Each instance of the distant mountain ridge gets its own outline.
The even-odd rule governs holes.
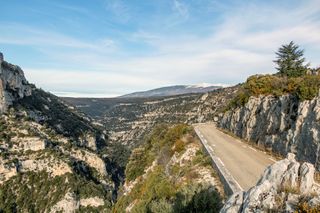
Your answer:
[[[186,94],[195,93],[204,93],[208,92],[224,87],[224,86],[219,84],[215,85],[211,84],[204,83],[197,85],[180,85],[168,86],[154,89],[145,91],[137,92],[132,93],[121,96],[118,97],[121,98],[136,98],[155,97],[159,97],[170,96]]]

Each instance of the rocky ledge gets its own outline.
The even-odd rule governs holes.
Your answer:
[[[22,98],[26,96],[30,96],[32,91],[31,85],[28,83],[21,68],[19,66],[13,65],[5,61],[4,60],[3,55],[4,54],[0,53],[0,114],[7,111],[8,107],[13,104],[14,101],[18,99]]]
[[[289,95],[284,95],[279,97],[267,96],[251,97],[244,106],[227,111],[222,117],[219,123],[219,127],[227,130],[239,137],[256,144],[261,147],[285,157],[287,153],[296,153],[297,160],[308,162],[314,164],[317,170],[320,171],[320,99],[320,95],[311,100],[299,101],[295,96]]]
[[[320,211],[320,186],[314,181],[315,169],[313,165],[309,163],[300,163],[296,161],[294,154],[289,153],[286,159],[277,162],[266,169],[263,175],[256,185],[246,192],[240,192],[233,194],[225,204],[221,212],[235,212],[292,212],[303,209],[304,210],[311,210],[315,212]]]

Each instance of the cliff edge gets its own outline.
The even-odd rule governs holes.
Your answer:
[[[22,70],[19,66],[13,65],[5,61],[2,53],[0,53],[0,114],[1,114],[7,111],[9,106],[12,105],[15,100],[28,96],[30,96],[32,92],[31,86],[26,79]]]
[[[277,162],[267,168],[258,183],[246,192],[239,192],[232,195],[221,210],[220,213],[231,212],[277,212],[320,212],[320,185],[316,183],[314,179],[315,173],[315,169],[313,165],[309,163],[300,163],[296,161],[294,154],[289,153],[286,159]]]

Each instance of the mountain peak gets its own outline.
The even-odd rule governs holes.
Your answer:
[[[195,93],[204,93],[212,91],[223,87],[219,85],[210,84],[206,83],[200,83],[202,84],[194,85],[176,85],[163,87],[145,91],[140,92],[136,92],[121,96],[119,97],[124,98],[134,98],[153,97],[163,97],[168,96],[179,95]]]

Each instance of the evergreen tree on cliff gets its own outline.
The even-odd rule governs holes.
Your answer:
[[[276,53],[277,57],[275,61],[274,61],[277,65],[277,69],[282,76],[294,77],[298,77],[306,74],[306,72],[308,68],[308,64],[306,65],[305,65],[304,50],[300,49],[298,45],[297,45],[292,41],[288,44],[282,45],[278,50]]]

